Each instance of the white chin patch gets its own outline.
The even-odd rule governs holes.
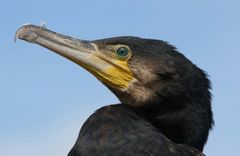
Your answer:
[[[126,101],[127,103],[132,105],[135,106],[140,106],[146,104],[148,100],[149,102],[151,101],[156,97],[155,93],[151,90],[140,85],[139,84],[138,80],[134,79],[130,84],[128,88],[123,91],[127,94],[128,94],[129,98],[126,99],[129,101]]]

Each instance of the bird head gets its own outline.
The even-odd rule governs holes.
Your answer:
[[[20,28],[16,33],[15,37],[32,43],[38,44],[74,62],[84,68],[91,73],[115,94],[122,103],[145,110],[150,117],[151,123],[156,124],[166,136],[176,143],[183,143],[202,150],[207,139],[209,130],[213,123],[211,108],[210,84],[205,73],[180,53],[172,46],[165,42],[160,40],[146,39],[134,37],[118,37],[89,41],[77,39],[54,32],[43,27],[32,25],[27,25]]]
[[[202,84],[198,84],[199,79],[204,78],[205,75],[186,58],[182,54],[178,53],[174,47],[165,42],[160,40],[146,39],[134,37],[119,37],[90,41],[81,40],[66,36],[49,30],[43,27],[32,25],[27,25],[20,28],[16,33],[16,38],[22,39],[32,43],[35,43],[47,48],[78,64],[94,75],[99,80],[111,90],[119,99],[123,103],[134,106],[142,106],[150,104],[160,99],[179,97],[184,97],[189,95],[197,88],[208,90],[208,82]],[[200,85],[204,87],[195,87]]]

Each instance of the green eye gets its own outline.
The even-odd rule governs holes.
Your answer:
[[[130,52],[128,48],[126,47],[121,47],[117,49],[116,54],[118,58],[122,59],[126,59],[130,54]]]

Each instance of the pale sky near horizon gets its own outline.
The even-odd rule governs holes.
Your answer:
[[[39,24],[45,21],[47,28],[67,35],[83,39],[97,39],[116,36],[128,35],[165,40],[177,47],[179,51],[208,73],[211,81],[213,98],[212,102],[215,122],[215,126],[211,132],[204,153],[210,156],[239,156],[240,138],[240,115],[239,111],[240,107],[239,93],[240,87],[240,17],[240,1],[234,0],[205,0],[199,1],[181,0],[170,0],[166,1],[160,0],[124,0],[118,1],[110,0],[92,1],[75,0],[69,1],[43,0],[39,1],[29,0],[16,1],[12,0],[2,1],[0,7],[1,26],[0,35],[0,156],[66,156],[76,139],[81,126],[86,119],[97,109],[108,104],[118,103],[118,99],[103,85],[90,74],[75,64],[37,45],[30,44],[19,40],[15,44],[13,40],[15,31],[24,23]]]

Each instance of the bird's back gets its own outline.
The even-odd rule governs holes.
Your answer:
[[[92,115],[88,119],[84,124],[81,130],[77,140],[74,146],[68,155],[69,156],[136,156],[190,156],[203,155],[202,153],[190,147],[185,145],[175,144],[169,140],[156,128],[143,117],[140,112],[137,111],[133,108],[126,105],[120,104],[116,105],[106,106],[98,110]]]

